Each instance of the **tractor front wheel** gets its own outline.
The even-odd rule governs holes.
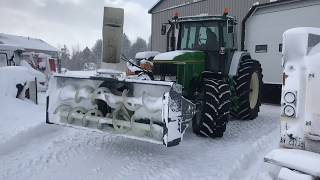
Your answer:
[[[232,104],[231,113],[235,118],[243,120],[251,120],[255,119],[258,115],[260,109],[261,103],[261,92],[263,83],[261,78],[263,78],[261,65],[258,61],[250,59],[246,59],[241,61],[238,71],[238,75],[233,78],[233,87],[232,96],[233,94],[232,100]]]
[[[192,124],[194,133],[201,136],[209,137],[213,138],[218,137],[222,137],[226,129],[226,125],[229,119],[230,103],[231,105],[230,98],[230,85],[222,80],[212,79],[205,79],[202,84],[203,89],[202,93],[202,97],[199,104],[198,110],[194,118]]]

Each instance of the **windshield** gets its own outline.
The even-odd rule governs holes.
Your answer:
[[[199,49],[206,50],[218,50],[219,48],[219,24],[216,22],[190,22],[186,23],[183,23],[181,27],[180,44],[180,49],[183,50]]]

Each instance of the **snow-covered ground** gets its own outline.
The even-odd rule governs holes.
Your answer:
[[[258,120],[242,122],[234,120],[229,123],[225,136],[221,139],[209,139],[198,137],[192,133],[191,128],[186,134],[183,141],[179,146],[168,148],[159,145],[103,134],[45,124],[45,95],[40,93],[40,104],[36,105],[17,99],[1,97],[0,107],[0,179],[13,180],[21,180],[30,179],[34,180],[63,179],[69,180],[102,179],[175,179],[246,180],[269,180],[274,176],[268,172],[277,172],[262,161],[263,157],[270,151],[278,146],[279,136],[279,114],[280,110],[279,106],[263,105]]]

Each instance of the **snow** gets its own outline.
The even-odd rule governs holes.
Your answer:
[[[36,76],[38,82],[45,82],[47,81],[46,78],[45,74],[44,74],[39,71],[38,71],[31,66],[27,61],[23,60],[20,62],[20,66],[25,67],[33,74]]]
[[[191,52],[195,52],[194,51],[184,50],[176,50],[178,51],[174,51],[158,54],[160,55],[155,56],[154,60],[160,61],[161,60],[172,60],[176,57],[185,53]]]
[[[278,180],[313,180],[312,176],[307,175],[303,174],[302,174],[298,172],[293,171],[286,168],[282,168],[279,174]]]
[[[29,68],[20,66],[12,66],[8,67],[0,67],[0,96],[2,95],[11,97],[15,98],[17,94],[17,90],[16,85],[19,84],[23,84],[28,81],[29,82],[35,81],[35,78],[38,77],[38,71],[31,71]]]
[[[87,78],[91,78],[89,77],[94,76],[97,74],[97,71],[67,71],[61,74],[57,73],[54,73],[54,76],[69,77]]]
[[[259,118],[253,121],[244,121],[232,120],[229,124],[224,137],[220,139],[212,139],[199,137],[192,133],[191,127],[187,131],[181,145],[171,148],[165,148],[164,146],[138,141],[116,136],[45,124],[45,96],[40,93],[40,105],[29,104],[20,100],[7,97],[0,100],[0,130],[1,134],[0,149],[0,179],[13,180],[31,179],[35,180],[50,179],[93,179],[97,180],[102,179],[185,179],[236,180],[240,179],[253,180],[261,180],[272,179],[272,174],[265,171],[263,157],[272,149],[278,146],[279,122],[279,107],[275,106],[263,105]]]
[[[310,152],[301,150],[293,149],[276,149],[271,152],[265,157],[266,161],[292,169],[298,170],[298,171],[312,175],[318,177],[320,177],[320,154]]]
[[[0,103],[0,112],[1,116],[0,121],[0,152],[3,152],[3,149],[6,147],[2,145],[12,140],[12,138],[18,135],[22,136],[24,133],[28,134],[32,128],[39,126],[43,122],[43,117],[45,117],[45,104],[40,100],[40,105],[36,105],[32,102],[28,101],[25,101],[11,97],[0,95],[1,102]],[[0,153],[0,157],[2,157],[1,153]]]
[[[155,57],[157,55],[161,53],[157,51],[146,51],[144,52],[138,52],[135,57],[135,59],[147,59],[147,60],[151,57]]]

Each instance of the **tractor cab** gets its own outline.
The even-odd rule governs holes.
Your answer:
[[[237,48],[235,26],[237,23],[234,17],[228,16],[226,12],[225,14],[221,16],[215,15],[203,15],[187,17],[178,17],[177,15],[171,20],[167,23],[162,25],[162,34],[167,36],[167,51],[184,50],[195,51],[199,51],[204,52],[205,56],[205,70],[217,73],[227,74],[230,67],[230,63],[232,59],[233,53]],[[166,29],[169,24],[169,30]]]

